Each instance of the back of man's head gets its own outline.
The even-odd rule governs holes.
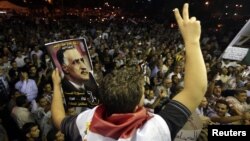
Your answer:
[[[107,74],[104,78],[103,81],[100,86],[100,97],[103,104],[107,109],[108,114],[119,113],[129,113],[134,112],[136,106],[139,104],[143,94],[143,90],[144,84],[143,76],[142,74],[138,74],[138,72],[135,67],[132,67],[128,68],[124,67],[123,69],[119,70],[115,70],[111,73]]]
[[[23,107],[27,102],[27,97],[25,95],[21,95],[17,97],[16,100],[16,105],[19,107]]]

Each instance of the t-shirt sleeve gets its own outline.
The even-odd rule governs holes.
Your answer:
[[[82,141],[82,139],[80,135],[79,131],[76,124],[77,115],[75,116],[69,116],[64,118],[61,124],[61,132],[65,135],[66,139],[66,140],[75,141]]]
[[[171,100],[166,106],[164,109],[159,112],[159,114],[166,122],[170,130],[171,134],[171,138],[174,139],[179,130],[182,128],[187,121],[191,114],[190,110],[185,106],[179,102],[174,100]]]

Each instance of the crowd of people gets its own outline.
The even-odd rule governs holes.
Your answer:
[[[161,115],[164,119],[169,119],[167,112],[162,111],[169,109],[169,105],[178,103],[171,102],[175,100],[183,104],[180,95],[188,89],[185,87],[194,87],[192,81],[202,82],[206,82],[206,80],[200,81],[203,77],[197,79],[195,75],[202,74],[202,68],[195,67],[200,59],[196,60],[194,67],[191,74],[187,70],[187,66],[192,50],[187,47],[186,38],[182,39],[178,27],[170,27],[165,24],[161,24],[150,20],[146,21],[134,22],[122,20],[111,19],[111,21],[91,23],[76,17],[70,18],[49,18],[37,17],[33,18],[17,15],[10,16],[5,15],[1,15],[0,20],[0,95],[0,139],[8,139],[12,141],[27,140],[31,141],[39,139],[45,141],[55,140],[60,141],[68,139],[68,132],[65,127],[72,118],[67,118],[58,122],[52,122],[51,106],[56,83],[58,78],[55,74],[52,61],[46,50],[45,43],[67,39],[78,38],[85,38],[88,45],[90,55],[93,65],[93,75],[97,82],[104,89],[103,82],[116,81],[123,84],[122,80],[112,80],[111,74],[119,76],[123,78],[119,71],[126,73],[125,68],[136,68],[137,74],[142,73],[145,98],[143,104],[151,114]],[[207,89],[204,96],[199,106],[193,111],[194,107],[185,105],[188,109],[183,108],[184,114],[190,115],[189,111],[197,113],[203,124],[203,131],[211,124],[226,125],[236,124],[245,125],[250,125],[250,66],[235,61],[222,59],[220,56],[223,50],[234,34],[217,35],[217,33],[202,29],[202,34],[200,40],[200,44],[207,74]],[[64,104],[65,113],[65,117],[76,117],[80,112],[74,107],[69,107]],[[115,108],[110,111],[109,115],[123,109],[109,101],[106,106]],[[189,91],[190,98],[193,98],[193,103],[200,98],[190,93],[198,91]],[[176,131],[172,131],[173,135],[168,137],[173,139],[175,135]],[[171,130],[170,123],[167,122],[169,127],[161,127]],[[132,112],[129,110],[124,107],[125,112]],[[201,85],[197,85],[197,90],[200,90]],[[121,89],[115,91],[120,92],[123,87],[117,87]],[[137,97],[132,100],[140,101]],[[136,107],[131,103],[124,103],[127,104]],[[101,100],[106,98],[100,95]],[[65,134],[61,133],[60,126]],[[55,75],[52,82],[52,74]],[[134,87],[135,91],[141,91]],[[106,83],[107,87],[112,85]],[[81,133],[82,136],[87,133]],[[190,84],[188,80],[192,80]]]

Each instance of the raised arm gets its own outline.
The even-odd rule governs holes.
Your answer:
[[[53,86],[54,92],[51,106],[52,118],[54,124],[57,129],[60,129],[60,126],[62,121],[65,117],[65,112],[63,104],[62,94],[61,89],[61,79],[58,69],[55,69],[52,74]]]
[[[183,10],[182,13],[182,17],[180,14],[178,9],[174,9],[174,13],[181,33],[184,40],[186,56],[185,69],[184,85],[184,89],[178,94],[173,98],[173,99],[183,104],[184,105],[192,112],[195,110],[200,103],[202,99],[203,98],[207,88],[207,77],[205,65],[201,51],[200,46],[200,38],[201,30],[200,21],[196,20],[196,18],[194,17],[189,18],[188,4],[184,4]]]

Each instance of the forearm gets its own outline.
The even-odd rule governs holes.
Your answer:
[[[181,102],[182,103],[187,106],[187,107],[190,111],[194,111],[197,107],[201,101],[205,94],[207,87],[207,79],[206,70],[203,58],[200,47],[200,45],[199,41],[194,41],[192,42],[185,42],[186,52],[185,72],[184,81],[184,88],[182,92],[180,92],[184,94],[178,94],[174,99]]]
[[[54,124],[58,130],[59,128],[60,130],[60,127],[61,123],[65,116],[65,112],[63,104],[62,96],[61,87],[60,85],[54,85],[54,91],[51,107],[52,117]]]
[[[208,97],[212,96],[213,91],[215,84],[214,80],[212,81],[210,82],[212,83],[210,83],[206,92],[205,96]]]
[[[243,119],[242,116],[232,116],[230,117],[211,117],[211,121],[215,122],[224,123],[230,123],[242,120]]]
[[[207,87],[207,80],[206,69],[204,61],[200,47],[200,44],[198,40],[197,42],[189,43],[185,43],[186,47],[186,56],[185,75],[184,80],[185,84],[185,88],[191,91],[195,91],[198,90],[203,92],[204,93],[206,91]],[[195,83],[190,83],[190,81],[193,82]]]
[[[185,43],[186,49],[186,56],[185,75],[184,80],[185,88],[189,93],[189,97],[192,98],[193,102],[196,102],[197,105],[195,105],[194,109],[196,108],[204,96],[205,93],[207,88],[207,80],[206,69],[202,54],[199,41],[191,43]]]

